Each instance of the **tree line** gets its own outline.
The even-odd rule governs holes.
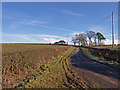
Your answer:
[[[95,33],[94,31],[87,31],[86,33],[76,34],[75,33],[75,37],[72,37],[72,41],[74,44],[75,46],[77,44],[85,46],[90,45],[88,46],[95,45],[99,45],[104,44],[100,41],[107,39],[103,36],[103,34],[99,32]]]

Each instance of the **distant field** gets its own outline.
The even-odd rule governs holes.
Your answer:
[[[49,45],[35,44],[2,44],[2,49],[3,53],[8,52],[20,51],[25,50],[29,50],[41,48],[56,48],[63,47],[65,46],[53,45]]]
[[[69,47],[69,46],[50,45],[40,45],[34,44],[36,45],[32,44],[3,44],[2,47],[2,65],[3,69],[2,67],[3,81],[3,86],[4,88],[11,87],[12,87],[19,82],[27,78],[32,74],[38,71],[39,71],[42,66],[43,65],[44,65],[53,61],[57,59],[56,58],[66,51]]]

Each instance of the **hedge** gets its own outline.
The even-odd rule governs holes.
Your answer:
[[[111,49],[105,48],[96,48],[84,46],[80,46],[88,49],[91,51],[91,52],[97,55],[102,56],[106,59],[110,61],[112,61],[120,63],[120,50]]]

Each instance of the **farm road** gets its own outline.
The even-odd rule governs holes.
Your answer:
[[[104,65],[98,63],[85,56],[80,49],[80,48],[77,47],[74,51],[73,53],[74,53],[72,57],[71,56],[72,62],[74,68],[75,66],[78,73],[83,80],[87,82],[93,82],[93,81],[101,85],[103,89],[104,88],[118,88],[118,71]]]

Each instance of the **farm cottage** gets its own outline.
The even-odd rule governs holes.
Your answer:
[[[66,45],[67,43],[63,40],[58,41],[60,42],[56,42],[53,44],[62,45]]]

